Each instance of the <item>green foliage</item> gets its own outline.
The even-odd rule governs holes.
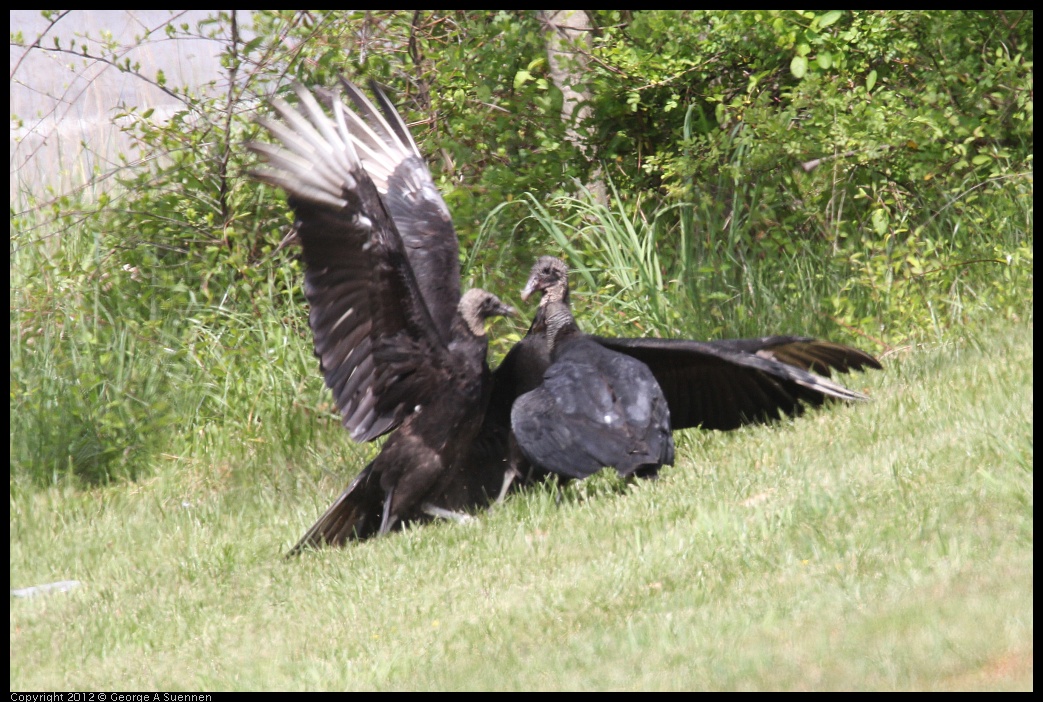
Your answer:
[[[29,474],[41,482],[56,481],[67,475],[94,481],[138,476],[166,441],[173,415],[168,399],[174,379],[164,371],[164,356],[177,353],[169,338],[170,326],[164,318],[137,308],[139,299],[134,293],[139,270],[114,265],[110,251],[99,245],[102,238],[96,231],[69,237],[59,251],[48,253],[48,241],[28,243],[28,234],[13,223],[12,234],[11,455],[12,474]]]
[[[610,208],[589,197],[560,197],[544,205],[532,195],[493,210],[477,243],[482,246],[522,211],[517,227],[533,223],[539,230],[530,240],[552,241],[552,250],[562,252],[579,275],[574,284],[582,300],[579,313],[589,331],[694,338],[762,335],[767,330],[791,330],[842,340],[851,330],[850,343],[896,344],[909,339],[946,338],[966,326],[972,328],[998,315],[1015,319],[1031,313],[1032,248],[1031,243],[1031,182],[1020,178],[1009,184],[994,183],[995,191],[978,199],[972,191],[960,195],[978,204],[963,203],[960,216],[907,212],[909,223],[892,223],[883,237],[866,231],[857,250],[783,238],[771,232],[747,241],[726,221],[721,228],[733,237],[714,237],[704,223],[715,221],[716,211],[691,204],[661,205],[656,209],[632,205],[616,195]],[[741,194],[753,202],[761,195],[755,186]]]
[[[966,268],[991,260],[1016,269],[1002,274],[1019,279],[1018,289],[1031,289],[1031,223],[1023,216],[1031,188],[1032,148],[1032,13],[976,12],[692,12],[599,14],[602,27],[593,77],[599,156],[618,164],[618,190],[631,194],[652,188],[694,206],[706,237],[723,237],[734,261],[734,275],[747,275],[750,249],[784,267],[795,249],[827,266],[841,264],[850,283],[834,293],[836,318],[847,325],[899,339],[959,322],[964,311],[937,307],[968,284]],[[1003,226],[983,232],[982,199],[998,202]],[[986,301],[983,308],[1009,310],[1014,292],[1003,299]],[[765,239],[778,243],[777,254],[757,244]]]
[[[893,193],[860,190],[857,198],[876,199],[872,228],[864,228],[857,239],[839,251],[846,259],[849,276],[837,286],[831,298],[835,316],[863,329],[871,325],[893,340],[923,335],[928,329],[939,339],[957,329],[996,316],[1015,318],[1031,312],[1032,268],[1032,179],[1016,175],[987,180],[953,195],[940,211],[912,206],[911,198],[895,197]]]
[[[274,456],[308,450],[316,426],[339,424],[311,353],[307,314],[296,297],[301,272],[291,261],[265,271],[266,280],[253,286],[251,302],[238,310],[227,303],[237,289],[208,291],[171,281],[188,267],[182,260],[165,267],[148,247],[124,248],[114,235],[96,230],[95,213],[64,232],[62,246],[54,249],[49,238],[35,239],[24,217],[12,221],[11,476],[38,484],[71,481],[75,486],[151,474],[159,460],[185,459],[214,450],[214,434],[236,434],[241,442],[221,449],[233,456],[266,448]],[[218,293],[227,296],[224,305],[209,300]]]
[[[483,229],[481,240],[500,227],[500,221],[522,206],[529,214],[517,225],[522,228],[530,219],[557,248],[567,253],[574,266],[580,261],[578,270],[583,282],[573,281],[573,287],[597,291],[603,307],[597,318],[588,322],[595,330],[600,323],[606,323],[612,328],[636,326],[639,333],[680,334],[676,323],[681,313],[667,299],[668,289],[656,244],[660,219],[649,222],[642,220],[640,211],[634,217],[617,197],[614,209],[596,202],[589,195],[583,198],[561,197],[545,206],[529,193],[524,199],[503,205],[492,212]],[[606,279],[607,286],[599,287],[598,280]]]
[[[700,169],[693,161],[673,163],[692,149],[705,158],[705,150],[734,139],[730,129],[741,124],[751,151],[742,171],[760,178],[787,174],[800,161],[843,154],[843,169],[850,176],[867,168],[907,185],[945,175],[960,180],[969,171],[995,161],[1022,164],[1032,144],[1031,13],[1008,16],[1001,12],[764,12],[692,12],[641,12],[625,18],[615,11],[604,17],[598,53],[613,70],[598,71],[592,79],[607,109],[624,104],[633,116],[614,130],[599,107],[594,118],[602,122],[604,158],[626,158],[635,164],[623,172],[648,174],[638,185],[664,184],[698,193],[702,178],[728,163],[709,158]],[[694,136],[683,134],[685,104],[696,111]]]

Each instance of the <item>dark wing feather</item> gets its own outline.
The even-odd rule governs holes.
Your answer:
[[[272,105],[284,121],[266,120],[262,122],[280,144],[250,143],[249,148],[265,158],[268,166],[253,173],[261,180],[284,189],[295,212],[306,265],[305,292],[311,306],[310,322],[314,336],[315,352],[348,429],[356,441],[371,440],[400,424],[416,405],[424,404],[446,379],[449,351],[427,308],[394,223],[390,217],[371,178],[360,161],[346,117],[348,110],[339,100],[332,101],[333,119],[325,114],[308,91],[298,86],[299,110],[277,99]]]
[[[829,377],[835,371],[842,373],[861,371],[870,368],[879,370],[883,367],[873,356],[853,347],[808,337],[792,336],[771,336],[751,339],[720,340],[707,342],[719,348],[750,353]]]
[[[798,415],[802,410],[801,402],[819,406],[827,396],[847,400],[866,400],[864,395],[847,389],[826,378],[808,372],[801,367],[738,349],[738,342],[753,344],[756,340],[737,340],[725,342],[703,342],[684,340],[591,337],[603,346],[638,359],[647,365],[659,383],[669,404],[672,426],[677,429],[699,426],[709,429],[731,430],[748,423],[760,423],[777,419],[782,415]],[[808,364],[814,369],[819,361],[813,361]]]
[[[351,540],[360,540],[370,537],[379,531],[385,498],[385,493],[380,483],[380,475],[374,472],[371,461],[338,498],[288,553],[287,557],[296,555],[306,548],[317,548],[324,545],[339,546]]]
[[[342,78],[343,87],[356,109],[347,115],[353,139],[362,164],[373,180],[399,233],[420,291],[443,340],[449,340],[451,323],[461,297],[458,241],[449,211],[407,127],[379,85],[371,81],[370,85],[380,105],[380,110],[353,84]]]

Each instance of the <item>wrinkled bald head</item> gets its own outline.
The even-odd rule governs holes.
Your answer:
[[[485,319],[496,316],[515,316],[515,310],[501,301],[498,297],[484,290],[475,288],[466,291],[459,302],[458,309],[460,316],[474,335],[480,337],[485,335]]]
[[[537,291],[542,292],[541,306],[553,301],[561,301],[567,304],[569,300],[568,269],[565,263],[556,257],[544,256],[538,259],[531,270],[529,278],[521,294],[522,300],[527,300],[530,295]]]

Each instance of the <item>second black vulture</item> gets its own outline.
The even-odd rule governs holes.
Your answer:
[[[546,344],[550,362],[536,388],[523,394],[514,401],[511,412],[511,478],[519,472],[520,453],[534,466],[568,478],[585,479],[605,466],[615,468],[620,475],[655,476],[662,465],[673,465],[674,450],[668,406],[658,383],[645,364],[629,356],[604,347],[580,331],[575,322],[563,291],[556,289],[545,293],[540,305],[546,325]]]
[[[671,429],[697,428],[727,430],[801,414],[806,405],[819,406],[828,398],[845,401],[860,401],[868,398],[830,380],[833,371],[844,372],[882,367],[873,356],[853,347],[803,336],[778,336],[701,342],[681,339],[587,337],[590,342],[641,361],[651,371],[668,403]],[[540,385],[551,363],[546,307],[541,303],[526,336],[510,350],[493,374],[493,390],[485,420],[473,446],[467,471],[468,481],[453,484],[454,492],[441,498],[443,504],[464,508],[481,503],[484,496],[502,494],[503,477],[512,478],[508,463],[511,412],[516,399]],[[562,260],[545,255],[536,261],[521,297],[538,292],[569,305],[568,268]],[[522,476],[537,478],[546,474],[521,463]]]
[[[383,116],[352,84],[342,81],[361,117],[332,92],[318,92],[333,113],[331,118],[307,90],[297,86],[298,109],[278,99],[271,104],[283,120],[262,120],[278,144],[249,144],[268,164],[253,175],[286,191],[295,216],[306,268],[305,284],[316,356],[348,429],[356,440],[369,440],[393,430],[377,458],[370,463],[291,551],[382,534],[402,522],[441,511],[433,500],[452,482],[481,425],[492,384],[486,360],[485,320],[496,315],[513,314],[513,310],[485,290],[459,292],[457,242],[449,214],[404,124],[378,88],[374,88],[383,109]]]

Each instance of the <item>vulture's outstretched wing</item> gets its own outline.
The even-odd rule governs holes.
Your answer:
[[[458,240],[449,211],[407,127],[379,85],[372,80],[369,85],[380,105],[380,112],[356,86],[342,78],[342,86],[356,108],[346,113],[353,141],[362,164],[374,182],[400,235],[420,292],[443,339],[449,339],[451,322],[461,296]],[[322,94],[330,102],[337,97],[327,92]]]
[[[771,336],[749,339],[729,339],[706,342],[717,348],[748,353],[796,367],[828,377],[834,372],[847,373],[854,371],[863,371],[869,368],[880,370],[882,366],[876,358],[856,348],[810,337],[794,336]]]
[[[853,355],[837,357],[809,356],[786,352],[786,344],[775,344],[777,356],[768,358],[756,339],[707,342],[647,338],[639,339],[592,337],[603,346],[642,361],[656,378],[669,403],[672,427],[678,429],[693,427],[728,430],[752,423],[760,423],[801,414],[803,403],[819,406],[828,397],[849,401],[869,399],[860,393],[847,389],[825,377],[804,370],[805,364],[816,370],[841,369],[880,366],[870,357],[852,348]],[[801,339],[792,343],[797,350],[814,346]],[[791,359],[793,364],[780,361],[779,357]],[[843,350],[840,345],[826,344]]]
[[[447,381],[447,335],[439,329],[426,304],[399,233],[355,147],[360,142],[349,126],[360,122],[340,100],[327,93],[333,117],[328,116],[305,88],[295,87],[300,102],[297,109],[278,99],[271,103],[282,120],[262,120],[262,124],[275,136],[278,144],[252,143],[248,146],[268,163],[253,175],[286,191],[295,214],[306,266],[305,292],[311,306],[310,323],[322,371],[353,438],[360,441],[371,440],[399,425],[416,406],[424,404]]]

